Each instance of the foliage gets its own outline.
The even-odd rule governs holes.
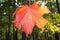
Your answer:
[[[51,35],[55,33],[56,32],[60,33],[60,20],[59,22],[60,18],[60,14],[56,13],[51,13],[53,14],[47,14],[43,16],[47,16],[45,18],[49,21],[46,25],[45,27],[47,31],[48,29],[49,34]]]

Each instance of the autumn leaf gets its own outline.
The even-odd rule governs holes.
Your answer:
[[[44,30],[44,25],[48,22],[47,20],[43,18],[43,16],[41,16],[42,13],[41,12],[37,12],[43,10],[42,12],[43,12],[43,14],[46,12],[43,12],[44,11],[43,9],[40,8],[40,6],[38,6],[38,4],[35,3],[29,6],[25,5],[24,6],[19,6],[16,11],[14,12],[14,15],[15,15],[15,19],[13,20],[13,22],[16,28],[22,28],[22,31],[25,32],[27,35],[32,33],[32,31],[35,25],[37,25],[39,29],[40,28],[41,29]],[[40,9],[42,9],[40,10]],[[39,10],[37,11],[37,10]]]

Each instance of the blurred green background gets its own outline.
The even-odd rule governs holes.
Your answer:
[[[42,3],[39,3],[39,4],[43,5],[41,4],[44,3],[45,3],[45,6],[47,6],[51,12],[52,13],[46,14],[45,13],[43,17],[47,19],[49,21],[45,26],[45,30],[43,31],[40,29],[36,27],[33,29],[33,33],[32,34],[27,37],[29,38],[27,38],[23,36],[22,37],[23,34],[21,30],[22,29],[16,29],[13,24],[12,21],[14,18],[13,14],[17,7],[21,5],[26,4],[24,3],[28,0],[0,0],[0,40],[21,40],[25,38],[27,39],[24,40],[60,40],[60,13],[58,13],[58,11],[57,4],[55,0],[42,0],[42,1]],[[30,0],[30,4],[34,3],[34,2],[38,0]],[[59,5],[60,7],[60,2]]]

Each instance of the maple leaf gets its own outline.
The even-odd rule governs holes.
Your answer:
[[[29,6],[25,5],[23,6],[19,6],[15,12],[14,15],[15,13],[15,20],[14,18],[13,22],[16,28],[20,28],[21,27],[23,32],[25,32],[27,34],[31,34],[34,27],[36,25],[43,30],[44,30],[44,26],[47,22],[47,20],[43,18],[43,15],[42,17],[40,12],[38,13],[39,10],[40,11],[44,9],[38,8],[41,6],[37,6],[39,5],[35,3]],[[44,15],[44,12],[43,13]],[[40,10],[40,9],[41,9],[41,10]],[[37,10],[38,10],[38,11],[37,11]]]

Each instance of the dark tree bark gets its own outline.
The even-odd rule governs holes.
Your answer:
[[[6,40],[10,40],[10,21],[11,23],[10,16],[10,11],[9,11],[8,12],[8,26],[6,34]],[[10,6],[10,0],[8,0],[8,11]]]
[[[55,36],[55,40],[59,40],[59,35],[56,31]]]
[[[60,9],[59,5],[58,0],[56,0],[57,7],[58,11],[58,13],[60,13]]]
[[[25,33],[26,32],[22,32],[22,40],[28,40],[28,38]]]
[[[17,34],[18,32],[17,33],[18,29],[14,28],[13,31],[13,40],[17,40],[18,38]]]

